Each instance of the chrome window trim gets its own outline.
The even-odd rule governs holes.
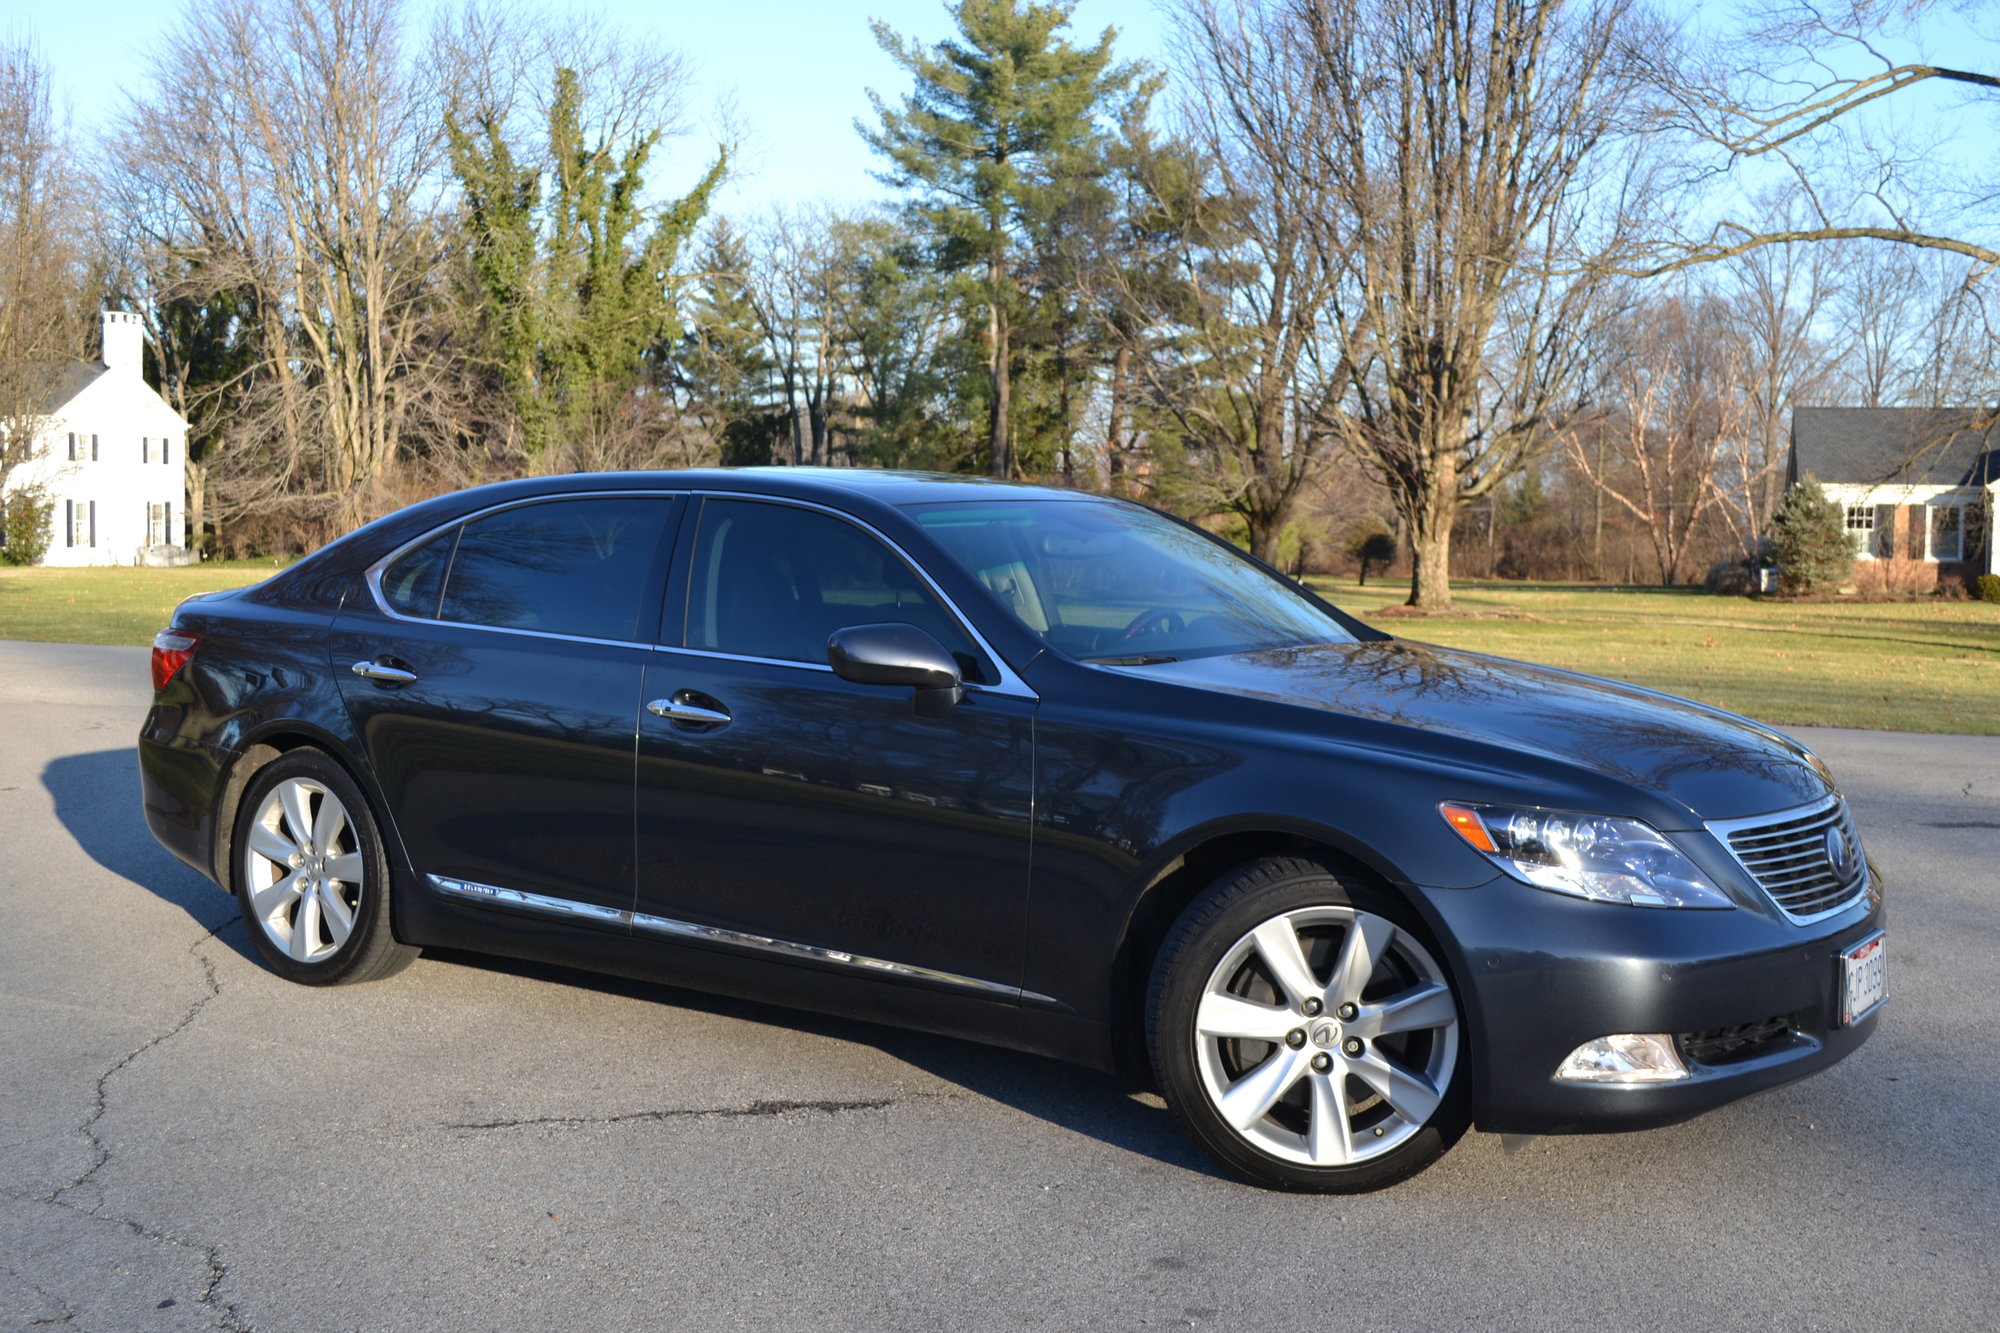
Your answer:
[[[404,623],[448,626],[578,643],[684,653],[716,659],[832,672],[828,664],[757,657],[657,643],[613,640],[548,631],[406,615],[390,607],[381,583],[388,565],[447,530],[517,507],[561,500],[616,498],[630,496],[700,499],[712,497],[779,504],[822,512],[857,526],[889,547],[928,587],[1000,675],[998,683],[965,682],[965,689],[1036,702],[1040,696],[1026,684],[922,565],[899,544],[868,522],[830,505],[795,498],[718,490],[640,490],[560,492],[503,502],[450,519],[405,542],[366,567],[363,577],[378,613]]]
[[[718,660],[803,669],[831,674],[833,668],[827,664],[726,653],[714,650],[656,645],[654,651],[694,656]],[[980,686],[975,683],[968,683],[965,688],[972,689],[990,688]]]
[[[675,939],[697,941],[795,960],[804,960],[898,980],[928,982],[977,993],[986,997],[1051,1005],[1058,1003],[1051,998],[1016,987],[934,969],[655,915],[609,908],[541,894],[493,886],[430,873],[425,878],[436,892],[464,900],[593,924],[619,925]]]
[[[1732,862],[1786,921],[1802,926],[1816,923],[1848,910],[1866,898],[1872,890],[1872,874],[1865,851],[1859,840],[1858,829],[1854,830],[1856,848],[1861,854],[1861,871],[1853,883],[1853,892],[1831,907],[1808,915],[1795,915],[1778,901],[1759,876],[1739,856],[1731,840],[1734,833],[1794,821],[1816,818],[1843,805],[1842,797],[1835,794],[1807,804],[1754,816],[1724,820],[1705,821],[1703,826],[1715,837]],[[1851,828],[1853,823],[1851,811],[1844,811],[1846,822]]]
[[[820,512],[856,526],[887,546],[921,579],[1001,677],[996,684],[965,682],[965,688],[1038,702],[1040,696],[1026,684],[929,573],[927,569],[892,538],[863,519],[832,506],[808,500],[704,488],[686,493],[694,496],[778,504]],[[712,650],[681,647],[670,650],[728,659],[803,666],[818,665],[776,659],[754,658]]]
[[[406,623],[445,626],[527,636],[557,641],[651,650],[654,645],[641,641],[624,641],[515,627],[406,615],[391,607],[381,586],[388,565],[447,530],[498,513],[535,504],[564,500],[636,497],[673,498],[690,494],[684,490],[649,490],[564,492],[524,498],[495,504],[443,522],[393,549],[364,569],[363,577],[377,611],[388,618]]]

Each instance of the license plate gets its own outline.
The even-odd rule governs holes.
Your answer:
[[[1878,933],[1842,952],[1842,998],[1840,1026],[1848,1026],[1871,1014],[1887,998],[1886,935]]]

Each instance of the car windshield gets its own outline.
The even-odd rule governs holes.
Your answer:
[[[1141,664],[1264,648],[1353,641],[1355,636],[1324,608],[1221,543],[1143,507],[1110,500],[1053,499],[918,504],[907,511],[963,568],[995,594],[1024,626],[1059,651],[1088,661]]]

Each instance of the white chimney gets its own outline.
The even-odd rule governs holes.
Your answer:
[[[104,311],[102,315],[102,343],[101,360],[110,372],[139,378],[142,374],[143,352],[143,330],[138,316],[126,312]]]

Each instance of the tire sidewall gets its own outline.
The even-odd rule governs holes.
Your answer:
[[[251,778],[239,807],[231,844],[230,871],[233,890],[251,942],[267,966],[281,977],[305,985],[336,985],[345,981],[377,953],[389,932],[388,867],[373,812],[362,790],[337,763],[317,750],[291,750],[263,767]],[[304,778],[325,787],[343,806],[363,859],[364,877],[354,928],[345,944],[327,959],[303,963],[287,955],[266,932],[252,904],[245,866],[249,853],[248,831],[273,791],[282,781]]]
[[[1149,990],[1147,1037],[1156,1077],[1163,1095],[1186,1129],[1217,1159],[1254,1183],[1283,1190],[1350,1193],[1380,1189],[1399,1182],[1429,1166],[1459,1138],[1467,1124],[1468,1051],[1465,1003],[1446,956],[1407,904],[1351,873],[1297,858],[1272,858],[1227,875],[1187,909],[1167,935]],[[1218,963],[1245,934],[1278,915],[1316,906],[1344,906],[1383,917],[1414,938],[1443,969],[1457,1009],[1458,1054],[1438,1107],[1421,1129],[1383,1156],[1344,1167],[1311,1167],[1262,1152],[1225,1122],[1210,1101],[1197,1064],[1194,1023],[1205,985]]]

